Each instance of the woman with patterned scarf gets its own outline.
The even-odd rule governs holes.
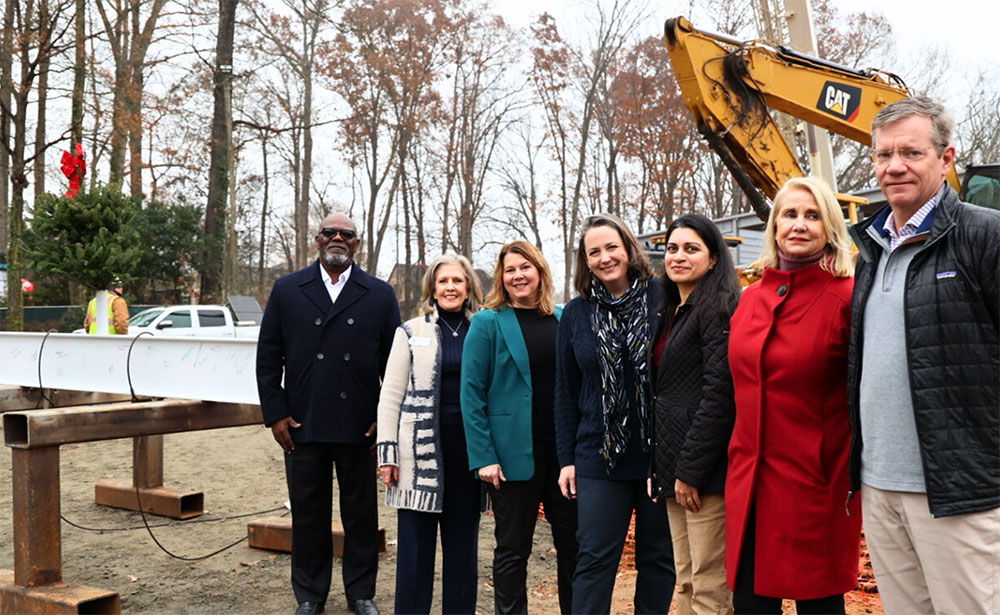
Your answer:
[[[634,236],[617,216],[602,214],[589,217],[584,224],[576,256],[575,287],[580,296],[567,303],[558,329],[555,409],[557,450],[561,469],[559,481],[564,497],[577,499],[579,556],[573,586],[573,613],[609,613],[616,574],[633,511],[636,519],[635,558],[637,573],[634,603],[635,613],[665,613],[669,610],[676,577],[666,509],[649,498],[646,485],[651,456],[650,410],[651,406],[650,377],[651,338],[657,329],[657,312],[661,300],[659,286],[652,283],[653,269]]]

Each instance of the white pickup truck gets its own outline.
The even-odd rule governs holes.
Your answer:
[[[257,338],[259,331],[259,324],[253,321],[243,322],[235,321],[229,307],[221,305],[174,305],[149,308],[132,316],[129,322],[129,337],[145,331],[157,336],[192,337],[224,337]]]

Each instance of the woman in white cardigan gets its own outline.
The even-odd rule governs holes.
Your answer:
[[[430,613],[438,525],[441,529],[443,614],[476,612],[478,534],[482,485],[469,470],[459,397],[462,350],[470,319],[481,303],[481,286],[467,258],[447,253],[433,260],[422,279],[421,315],[402,324],[396,332],[385,375],[378,408],[378,460],[382,481],[387,486],[386,503],[398,510],[395,614]]]

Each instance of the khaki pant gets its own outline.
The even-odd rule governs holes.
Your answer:
[[[677,578],[676,602],[678,615],[696,614],[700,615],[719,614],[728,615],[733,612],[731,592],[726,584],[725,557],[725,500],[723,494],[701,495],[702,506],[698,513],[689,512],[677,503],[673,497],[668,497],[666,503],[673,545]]]
[[[882,490],[864,484],[861,490],[864,528],[876,580],[886,614],[956,614],[967,615],[1000,613],[1000,509],[935,519],[930,514],[926,495]]]

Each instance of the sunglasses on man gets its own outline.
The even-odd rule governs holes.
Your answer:
[[[338,235],[345,241],[349,241],[355,239],[358,234],[354,231],[345,229],[329,228],[321,228],[320,234],[329,239],[331,239]]]

